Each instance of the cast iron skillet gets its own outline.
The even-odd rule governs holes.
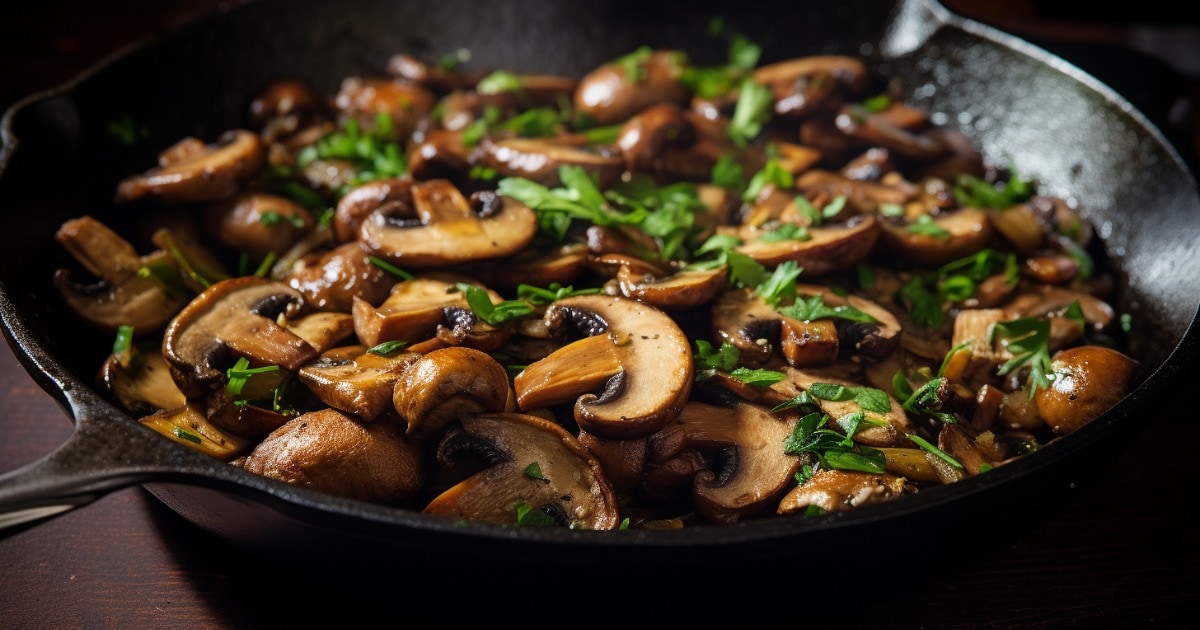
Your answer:
[[[688,8],[639,0],[597,3],[432,1],[280,2],[261,0],[174,32],[108,62],[61,88],[23,100],[4,116],[0,175],[0,317],[16,357],[76,423],[72,437],[48,457],[0,477],[0,523],[10,532],[81,506],[115,489],[140,484],[194,525],[253,551],[379,565],[448,566],[444,560],[510,568],[532,560],[542,567],[586,566],[623,572],[626,567],[752,565],[853,553],[867,542],[876,553],[934,534],[948,543],[963,530],[980,539],[1040,511],[1103,468],[1176,385],[1197,351],[1200,207],[1195,180],[1162,135],[1129,103],[1085,73],[1032,45],[953,15],[931,0],[764,4],[751,13],[731,15],[723,2],[693,2]],[[732,526],[702,526],[680,531],[580,532],[546,528],[519,529],[436,520],[410,512],[320,494],[252,475],[165,440],[107,402],[93,390],[93,378],[112,341],[82,328],[51,286],[52,270],[66,264],[51,237],[63,220],[85,213],[119,223],[120,210],[111,203],[116,181],[153,163],[158,151],[186,135],[208,138],[245,123],[248,102],[270,79],[301,76],[329,95],[346,75],[382,72],[388,56],[405,51],[431,60],[463,46],[472,50],[474,62],[487,67],[577,75],[642,45],[682,48],[703,62],[724,58],[705,30],[714,15],[765,46],[764,61],[820,52],[868,57],[875,72],[901,83],[908,100],[968,134],[993,162],[1013,160],[1023,174],[1036,177],[1045,193],[1074,197],[1104,238],[1104,254],[1119,272],[1123,288],[1117,307],[1133,316],[1133,353],[1143,364],[1140,385],[1109,413],[1036,453],[983,475],[881,505],[815,518],[773,518]],[[105,126],[125,117],[140,124],[146,134],[133,148],[116,143]]]

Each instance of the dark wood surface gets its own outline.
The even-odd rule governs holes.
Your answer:
[[[1191,392],[1185,392],[1147,422],[1102,477],[1072,492],[1066,501],[1008,542],[947,550],[938,556],[915,559],[935,566],[916,579],[905,579],[908,554],[882,555],[873,570],[877,584],[821,584],[819,566],[779,578],[792,585],[762,604],[799,628],[805,626],[809,608],[822,609],[820,619],[831,619],[829,606],[844,607],[847,627],[1009,628],[1024,627],[1200,627],[1200,527],[1195,526],[1196,465],[1200,434]],[[349,617],[374,617],[390,625],[407,625],[432,613],[449,623],[462,615],[454,611],[430,610],[428,593],[392,589],[388,575],[329,575],[318,568],[300,575],[265,563],[203,532],[137,487],[112,493],[89,506],[0,540],[0,628],[221,628],[286,626],[313,620],[317,604],[344,610]],[[0,10],[0,104],[5,107],[19,96],[62,82],[125,44],[227,6],[211,0],[152,2],[119,1],[98,3],[56,1]],[[0,348],[0,470],[14,469],[47,454],[68,437],[73,427],[53,400],[30,379],[7,348]],[[497,619],[519,624],[570,625],[578,620],[538,617],[536,604],[514,602],[513,610],[496,610]],[[580,607],[619,606],[619,597],[608,602],[596,590],[614,586],[580,583]],[[697,580],[697,599],[720,601],[723,577]],[[462,590],[463,611],[471,609],[470,588],[481,588],[478,578],[460,584],[430,584],[430,591]],[[1173,137],[1186,139],[1189,128],[1181,127]]]

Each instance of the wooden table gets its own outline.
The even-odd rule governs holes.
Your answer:
[[[819,567],[807,567],[762,605],[802,628],[814,617],[830,622],[835,595],[843,602],[864,601],[843,611],[848,627],[1006,628],[1079,626],[1188,628],[1200,626],[1200,529],[1193,520],[1200,427],[1191,392],[1184,392],[1161,415],[1147,417],[1144,432],[1131,436],[1128,450],[1094,484],[1078,489],[1052,513],[1005,544],[953,550],[928,577],[884,589],[820,582]],[[130,488],[34,528],[0,540],[0,628],[228,628],[282,626],[314,621],[314,603],[333,604],[350,619],[373,617],[391,625],[404,625],[418,612],[462,620],[471,605],[469,586],[432,584],[428,593],[395,590],[388,575],[329,575],[318,566],[305,573],[282,572],[197,529],[140,488]],[[222,4],[208,0],[143,3],[124,0],[108,3],[50,1],[18,9],[17,20],[1,19],[4,105],[20,94],[60,82],[121,44],[203,14]],[[35,385],[5,347],[0,350],[0,470],[14,469],[49,452],[69,436],[72,426],[53,400]],[[499,619],[540,626],[575,623],[575,619],[539,616],[535,604],[514,602],[512,610],[496,611]],[[698,576],[696,598],[719,600],[721,576]],[[454,589],[463,589],[460,611],[429,607],[435,591],[444,598]],[[613,585],[580,585],[580,606],[596,606],[594,589]],[[903,575],[885,560],[881,569],[894,579]],[[846,596],[846,589],[866,589],[861,600]]]

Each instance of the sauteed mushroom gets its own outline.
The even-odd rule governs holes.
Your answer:
[[[1139,372],[1113,298],[1116,285],[1082,212],[1063,199],[1038,196],[1036,181],[988,164],[967,139],[896,96],[899,89],[873,95],[864,60],[832,54],[750,65],[748,55],[713,68],[696,64],[681,51],[646,47],[612,61],[581,77],[437,67],[405,52],[392,56],[387,76],[353,75],[324,101],[304,82],[282,80],[258,96],[249,111],[261,135],[235,128],[210,147],[191,137],[164,151],[158,167],[116,183],[123,225],[145,225],[155,252],[139,256],[133,243],[88,216],[63,223],[58,243],[100,281],[94,294],[57,276],[65,303],[98,328],[138,335],[141,364],[116,348],[98,378],[111,399],[170,440],[282,482],[436,515],[522,526],[550,524],[586,529],[674,528],[843,510],[986,474],[1094,420],[1134,387]]]
[[[462,456],[478,455],[491,465],[440,494],[426,505],[423,512],[433,515],[510,524],[527,523],[558,524],[576,529],[605,530],[618,528],[619,514],[617,501],[600,465],[575,437],[556,424],[535,416],[517,413],[466,414],[460,421],[461,430],[449,432],[438,446],[438,459],[446,466],[454,466]],[[541,518],[526,517],[530,510],[538,512]]]
[[[258,135],[248,130],[234,130],[221,135],[216,143],[207,145],[195,138],[184,139],[161,154],[158,167],[121,181],[117,189],[117,201],[127,202],[154,197],[169,203],[217,201],[233,194],[264,166],[265,149]]]
[[[693,373],[692,352],[686,336],[674,321],[658,309],[626,298],[595,295],[573,297],[557,301],[546,310],[545,321],[548,328],[559,336],[577,331],[584,336],[525,368],[514,380],[517,404],[524,411],[574,401],[575,418],[581,428],[599,437],[622,439],[644,437],[659,430],[677,416],[690,391]]]

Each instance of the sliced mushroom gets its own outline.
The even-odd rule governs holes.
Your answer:
[[[225,378],[223,369],[232,364],[231,357],[246,357],[254,366],[277,365],[285,370],[295,371],[319,354],[314,347],[279,323],[277,319],[293,317],[301,313],[304,306],[302,295],[281,283],[248,276],[223,281],[211,286],[189,303],[169,324],[164,337],[163,352],[176,383],[189,398],[197,397],[223,385]]]
[[[774,109],[778,115],[803,117],[826,108],[839,96],[858,93],[866,88],[867,74],[862,60],[852,56],[834,55],[814,55],[761,65],[753,71],[752,78],[758,83],[771,88],[775,102]]]
[[[423,513],[445,517],[506,524],[518,524],[518,512],[525,509],[538,510],[571,529],[610,530],[618,528],[619,514],[615,495],[598,461],[569,433],[557,424],[535,416],[517,413],[466,414],[461,420],[461,430],[451,430],[438,445],[438,460],[446,467],[452,466],[464,455],[477,455],[490,465],[440,494],[425,506]]]
[[[500,258],[519,252],[531,242],[537,230],[537,217],[528,206],[512,198],[481,192],[468,201],[454,185],[445,179],[413,183],[412,192],[414,217],[396,216],[386,212],[373,212],[360,225],[359,239],[368,251],[404,267],[421,268]]]
[[[458,283],[477,284],[462,277],[443,274],[431,274],[402,281],[394,285],[388,297],[377,308],[362,298],[354,297],[352,311],[356,333],[363,344],[373,346],[385,341],[401,341],[412,344],[425,340],[437,333],[439,327],[449,325],[459,330],[457,336],[460,342],[473,335],[486,336],[495,329],[473,317],[464,292],[458,287]],[[501,296],[493,291],[488,291],[489,297],[494,304],[504,300]]]
[[[622,295],[651,305],[664,310],[674,310],[690,308],[706,304],[713,300],[728,285],[728,268],[724,265],[706,269],[681,269],[664,276],[659,276],[639,272],[631,265],[622,265],[617,273],[618,284]]]
[[[306,302],[312,308],[326,311],[351,312],[356,298],[376,305],[386,299],[399,278],[372,262],[368,253],[355,241],[342,244],[321,253],[313,260],[306,259],[295,266],[282,280],[304,296]]]
[[[584,336],[527,367],[513,379],[518,405],[524,411],[574,401],[575,418],[581,428],[600,437],[612,439],[634,439],[655,433],[677,416],[690,393],[694,368],[689,339],[672,319],[659,309],[627,298],[601,295],[583,295],[560,300],[547,307],[544,319],[548,328],[559,337],[578,332]]]
[[[245,252],[254,263],[260,261],[272,254],[278,255],[287,251],[315,226],[313,218],[306,209],[290,199],[282,196],[268,193],[255,192],[241,194],[209,206],[206,210],[207,228],[220,244],[239,252]]]
[[[383,77],[349,77],[343,80],[337,93],[332,100],[333,109],[342,117],[353,117],[365,129],[375,131],[377,126],[376,120],[379,115],[391,116],[394,139],[407,139],[417,126],[419,120],[433,109],[436,99],[432,92],[420,86]]]
[[[417,444],[407,438],[395,423],[382,421],[363,423],[346,413],[330,408],[300,415],[267,436],[240,464],[247,471],[291,484],[343,497],[391,505],[399,504],[413,497],[421,489],[425,475],[421,452]]]
[[[829,308],[850,307],[870,317],[875,322],[839,322],[839,331],[843,348],[853,349],[854,354],[871,361],[880,361],[889,355],[898,347],[902,330],[901,324],[891,311],[869,299],[852,293],[843,295],[826,286],[809,284],[796,284],[797,300],[804,297],[819,296],[824,304]],[[791,365],[799,365],[795,361]]]
[[[431,351],[413,362],[394,385],[391,400],[401,419],[407,423],[408,434],[422,436],[435,434],[448,424],[469,413],[506,412],[514,410],[513,394],[507,371],[491,356],[481,351],[463,347],[450,347]]]
[[[331,407],[352,414],[365,421],[373,420],[392,408],[392,398],[395,386],[407,369],[419,359],[421,355],[404,351],[378,352],[363,346],[336,348],[301,368],[298,373],[299,380],[320,400]]]
[[[99,279],[99,283],[90,287],[72,283],[70,270],[62,269],[55,273],[54,282],[67,304],[86,322],[108,332],[114,332],[122,325],[133,326],[135,334],[144,335],[159,331],[191,298],[179,280],[171,287],[153,275],[144,277],[138,272],[142,269],[162,268],[166,278],[176,279],[180,272],[174,260],[165,251],[140,257],[133,246],[110,228],[92,217],[87,215],[64,222],[55,236],[56,241],[65,249],[89,272]]]
[[[751,257],[764,266],[774,267],[788,260],[795,261],[804,271],[806,277],[821,277],[853,269],[860,262],[864,261],[873,249],[881,231],[880,222],[871,215],[857,215],[844,222],[811,227],[807,231],[807,239],[764,240],[759,230],[745,233],[746,242],[736,247],[737,251]]]
[[[759,514],[782,495],[801,466],[800,458],[785,453],[783,443],[791,434],[796,421],[796,417],[777,417],[764,407],[749,403],[740,403],[727,407],[692,401],[686,404],[677,419],[650,438],[652,458],[657,463],[673,457],[685,449],[695,449],[702,452],[719,453],[713,460],[720,462],[721,470],[702,470],[695,475],[694,497],[698,511],[711,522],[733,523]]]
[[[357,240],[361,224],[368,216],[377,211],[404,216],[412,215],[412,183],[410,179],[394,178],[387,178],[364,183],[353,188],[340,198],[335,208],[333,223],[334,234],[338,241],[343,243]]]
[[[870,111],[858,104],[843,106],[835,118],[836,127],[847,135],[871,146],[885,147],[897,155],[913,160],[927,162],[948,156],[954,148],[943,139],[941,129],[932,127],[923,111],[901,102],[892,102],[879,111]]]
[[[649,438],[630,440],[610,440],[597,437],[581,430],[576,438],[600,463],[615,492],[621,493],[635,489],[641,481],[645,470],[649,453]]]
[[[176,407],[163,409],[139,419],[141,423],[171,440],[225,462],[233,461],[250,447],[251,441],[244,437],[219,429],[208,420],[206,411],[201,404],[187,403]]]
[[[479,162],[494,169],[502,176],[525,178],[549,187],[562,186],[559,174],[563,166],[580,167],[593,178],[601,189],[607,188],[618,181],[624,169],[624,161],[619,154],[601,148],[579,147],[543,138],[512,137],[499,139],[485,138],[479,145]]]
[[[575,109],[600,126],[624,121],[651,105],[663,102],[685,104],[688,97],[688,91],[680,81],[686,62],[686,56],[678,51],[643,48],[633,52],[621,59],[607,63],[589,72],[580,80],[574,95]]]
[[[811,196],[821,195],[830,199],[843,195],[847,200],[847,206],[863,212],[876,212],[886,205],[903,205],[916,199],[919,191],[911,183],[902,180],[894,181],[877,181],[856,179],[848,176],[820,169],[813,169],[805,172],[796,179],[795,188]]]
[[[118,202],[128,202],[145,198],[156,198],[168,203],[182,203],[216,201],[230,196],[237,192],[265,164],[265,148],[258,135],[248,130],[232,130],[221,135],[216,143],[205,146],[194,138],[187,138],[163,153],[158,167],[123,180],[118,184],[117,197]]]
[[[814,474],[806,483],[790,491],[781,501],[777,509],[778,514],[793,514],[804,513],[811,505],[827,512],[837,512],[897,498],[905,492],[904,478],[893,475],[828,469]]]
[[[122,409],[136,416],[144,416],[161,410],[178,408],[187,403],[186,398],[176,385],[161,352],[139,353],[139,358],[125,367],[116,355],[111,355],[102,367],[97,380]]]
[[[927,230],[918,229],[921,224],[911,222],[896,222],[886,219],[881,222],[883,228],[879,243],[882,247],[907,261],[929,267],[937,267],[977,252],[987,245],[994,231],[987,214],[982,209],[966,207],[958,210],[930,217]]]

